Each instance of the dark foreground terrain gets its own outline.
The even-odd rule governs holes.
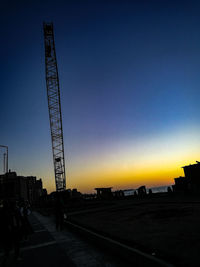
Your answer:
[[[76,212],[71,212],[69,216],[69,220],[90,228],[107,236],[112,237],[127,244],[161,258],[177,266],[200,266],[199,260],[200,254],[200,197],[185,196],[181,195],[177,196],[168,196],[160,194],[151,198],[108,201],[103,203],[96,208],[93,205],[92,208],[86,208]]]
[[[109,254],[99,250],[94,247],[89,243],[79,238],[76,234],[72,233],[66,229],[62,231],[57,231],[55,225],[55,221],[53,216],[44,216],[37,212],[33,212],[29,217],[29,220],[34,231],[28,238],[27,240],[22,240],[20,244],[20,257],[15,260],[13,248],[10,251],[9,256],[4,257],[3,249],[0,246],[0,267],[42,267],[46,266],[51,267],[86,267],[117,267],[124,266],[128,267],[131,266],[115,258],[112,258]]]

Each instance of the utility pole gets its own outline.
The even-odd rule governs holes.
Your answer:
[[[51,134],[52,147],[54,167],[55,179],[56,187],[56,191],[62,191],[66,189],[65,163],[64,152],[63,132],[62,123],[61,105],[60,96],[60,90],[58,72],[56,56],[53,27],[53,23],[44,23],[43,26],[44,32],[45,54],[46,83],[48,103],[49,115]]]
[[[2,145],[0,145],[0,147],[5,148],[6,148],[6,165],[5,162],[5,152],[4,155],[4,172],[8,173],[8,146]]]
[[[6,173],[6,153],[4,153],[3,156],[4,156],[4,160],[3,165],[4,173]]]

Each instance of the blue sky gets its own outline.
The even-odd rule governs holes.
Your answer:
[[[199,148],[198,133],[199,126],[200,68],[200,3],[196,1],[43,1],[42,5],[39,1],[3,1],[0,13],[1,31],[1,69],[0,114],[1,129],[0,134],[0,143],[9,146],[9,167],[23,175],[36,175],[43,178],[45,186],[51,191],[54,187],[52,156],[45,82],[44,47],[42,23],[46,21],[54,21],[55,37],[61,92],[61,97],[68,187],[77,187],[84,191],[89,191],[96,186],[96,177],[103,176],[98,185],[107,185],[111,175],[108,166],[113,166],[113,169],[120,168],[121,177],[117,180],[111,179],[111,184],[118,185],[120,179],[124,181],[121,186],[139,186],[139,179],[136,184],[134,170],[139,149],[144,158],[146,151],[143,145],[152,146],[151,152],[159,140],[161,146],[174,136],[185,143],[177,148],[169,142],[169,146],[164,146],[167,154],[180,156],[186,153],[180,164],[189,164],[198,154],[195,150]],[[128,162],[132,180],[128,184],[123,176],[123,169],[120,162]],[[179,174],[181,166],[177,165],[168,180],[170,184],[174,175]],[[152,180],[152,184],[162,184],[162,173],[160,179]],[[3,155],[1,150],[0,155],[0,171],[3,164]],[[156,158],[153,166],[156,171]],[[143,167],[137,171],[143,173]],[[187,148],[183,147],[187,140]],[[131,145],[131,152],[127,149]],[[143,176],[142,182],[146,183]]]

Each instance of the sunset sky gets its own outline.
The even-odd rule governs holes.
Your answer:
[[[21,175],[33,175],[43,179],[44,185],[51,193],[55,188],[45,77],[44,46],[42,21],[52,21],[54,25],[56,49],[60,82],[66,164],[67,179],[66,183],[68,188],[76,188],[82,192],[92,192],[95,187],[111,186],[115,189],[138,188],[141,184],[150,187],[174,184],[173,178],[184,174],[182,167],[200,159],[200,1],[169,1],[137,0],[105,1],[101,0],[41,1],[2,1],[0,10],[1,58],[0,115],[0,144],[9,146],[9,168]],[[3,150],[0,149],[0,173],[3,173]]]

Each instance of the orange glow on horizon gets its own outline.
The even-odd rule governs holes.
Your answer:
[[[103,149],[99,148],[98,153],[95,151],[88,153],[87,157],[79,157],[79,160],[68,166],[67,171],[67,176],[66,180],[67,188],[76,188],[83,193],[89,193],[94,192],[94,187],[113,187],[113,190],[131,188],[137,188],[143,185],[147,187],[165,186],[174,184],[174,178],[185,175],[184,174],[182,167],[191,163],[195,163],[200,157],[199,151],[200,143],[198,136],[198,131],[190,131],[192,132],[188,132],[181,130],[170,135],[161,136],[156,138],[145,140],[135,143],[132,141],[124,141],[120,143],[114,144],[108,148],[107,147]],[[45,174],[44,184],[50,192],[55,190],[54,179],[53,175],[49,173],[48,178]]]
[[[75,178],[78,182],[76,187],[82,192],[89,192],[93,191],[95,187],[113,187],[114,190],[120,189],[131,188],[137,188],[142,185],[149,187],[154,187],[159,186],[170,185],[174,183],[173,178],[182,175],[183,170],[179,170],[173,169],[175,170],[155,170],[150,172],[149,173],[147,169],[145,172],[138,173],[130,172],[103,173],[89,176],[85,177],[85,175],[80,175],[82,176]]]

